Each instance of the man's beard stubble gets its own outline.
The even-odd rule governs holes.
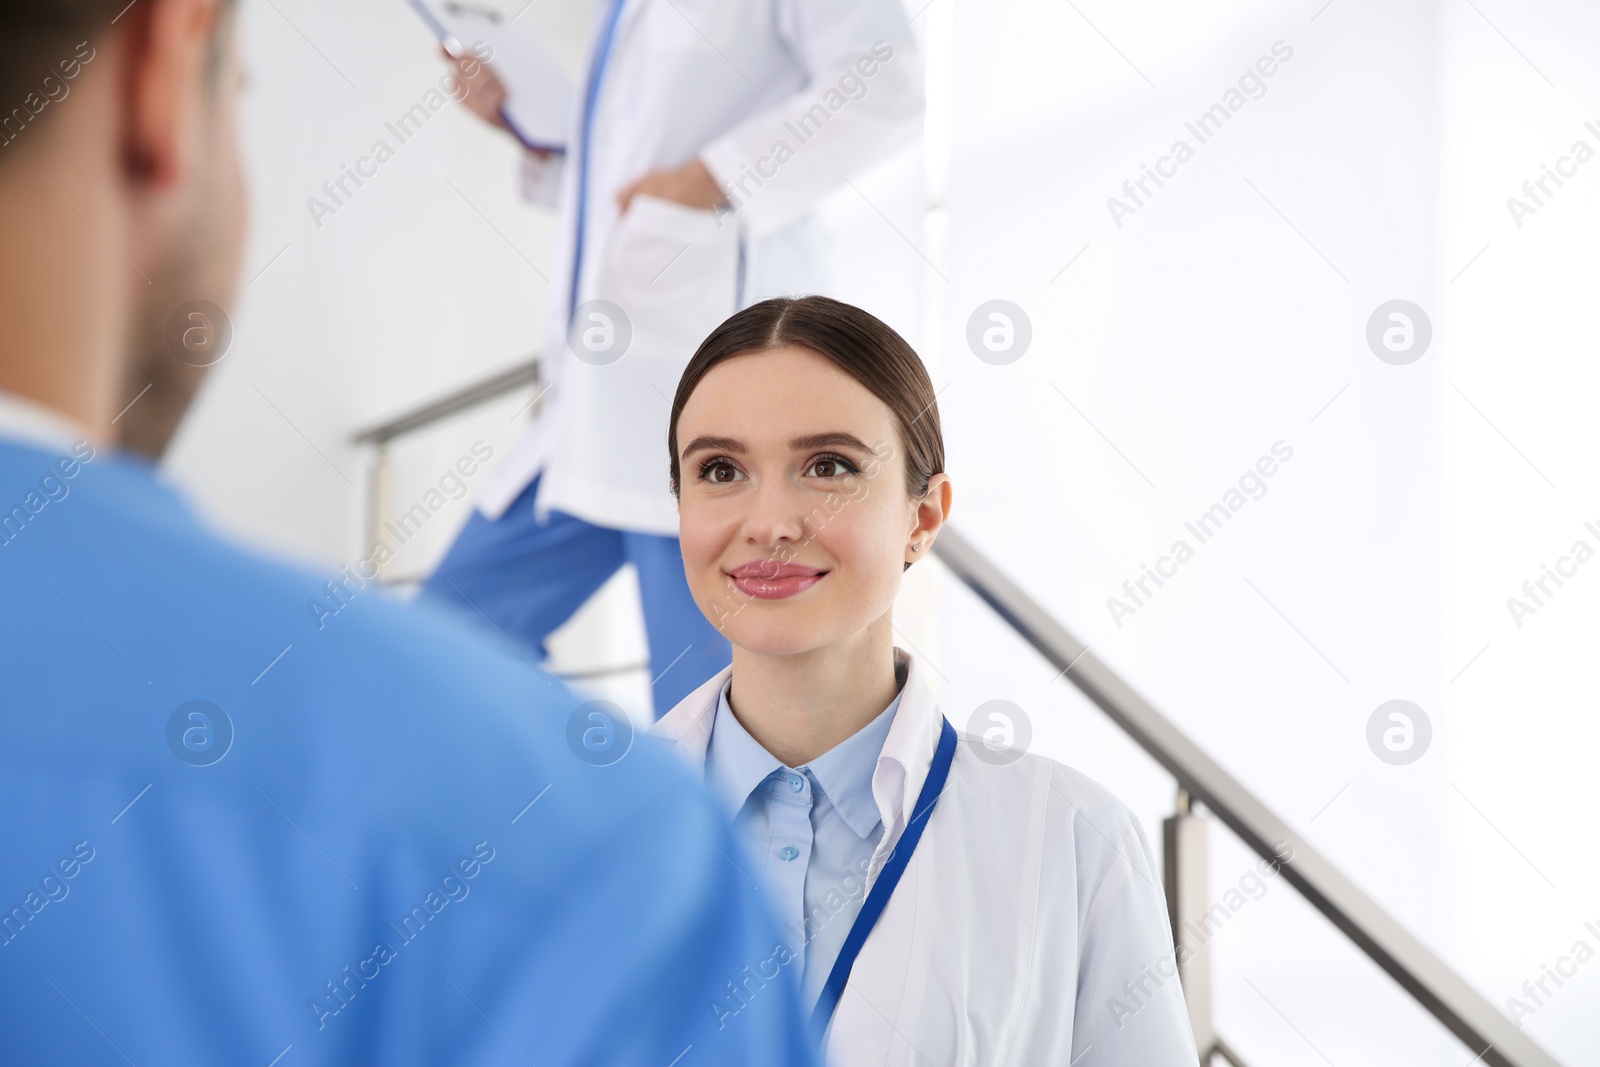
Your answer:
[[[179,307],[196,300],[207,300],[224,309],[233,303],[237,271],[215,213],[230,207],[219,201],[214,169],[206,186],[196,198],[192,217],[180,229],[168,256],[151,271],[151,284],[144,290],[129,342],[130,357],[122,387],[121,412],[114,425],[118,446],[158,462],[163,457],[211,367],[196,366],[180,357],[173,335],[172,320]]]
[[[207,368],[190,367],[166,351],[163,333],[164,317],[155,309],[150,315],[159,320],[151,326],[153,333],[144,333],[128,367],[123,388],[123,402],[127,407],[115,424],[117,444],[124,449],[144,455],[152,461],[161,460],[204,378]],[[165,306],[176,307],[181,300]]]

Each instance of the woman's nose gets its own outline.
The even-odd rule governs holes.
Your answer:
[[[746,540],[757,547],[775,548],[783,543],[800,543],[806,536],[801,497],[784,479],[765,479],[751,497],[751,506],[744,523]]]

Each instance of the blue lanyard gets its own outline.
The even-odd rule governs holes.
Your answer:
[[[933,761],[918,798],[913,815],[876,880],[852,926],[830,972],[811,1017],[811,1025],[819,1040],[827,1028],[850,974],[855,961],[909,863],[944,785],[956,750],[956,734],[948,719],[941,717],[942,730]]]
[[[585,238],[590,148],[595,107],[604,70],[610,55],[619,17],[628,0],[615,0],[602,34],[591,69],[585,99],[580,141],[579,169],[576,210],[577,214],[573,271],[569,291],[569,322],[576,309]]]

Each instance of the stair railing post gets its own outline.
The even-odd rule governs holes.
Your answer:
[[[1188,791],[1178,788],[1175,814],[1163,821],[1163,876],[1177,967],[1201,1064],[1207,1064],[1218,1043],[1212,1021],[1210,957],[1207,939],[1196,937],[1193,932],[1203,929],[1209,891],[1208,829],[1205,818],[1192,812]]]

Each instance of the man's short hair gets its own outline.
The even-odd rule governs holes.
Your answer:
[[[0,0],[0,114],[9,116],[14,108],[23,107],[29,94],[46,95],[45,77],[61,78],[64,72],[61,63],[76,59],[75,49],[84,41],[92,46],[128,4],[128,0]]]
[[[0,0],[0,165],[31,137],[23,136],[50,118],[55,108],[71,94],[72,81],[95,56],[95,45],[139,0]],[[232,0],[226,0],[225,7],[232,7]]]

